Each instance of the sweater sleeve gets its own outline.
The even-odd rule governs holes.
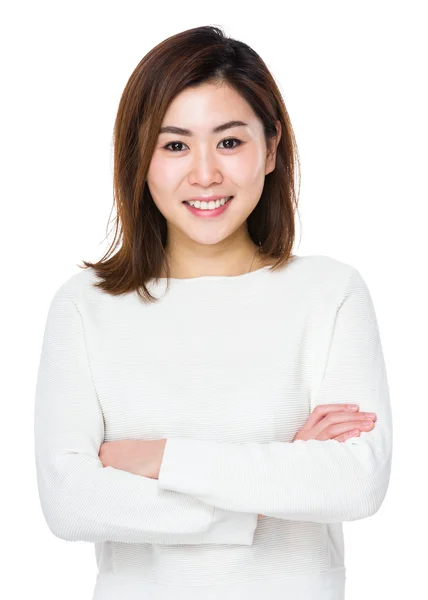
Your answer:
[[[103,465],[99,458],[100,447],[104,440],[104,423],[102,411],[91,377],[86,351],[83,323],[77,302],[60,288],[54,296],[49,308],[45,329],[36,386],[34,423],[36,471],[38,489],[43,515],[52,533],[62,539],[72,541],[165,544],[231,544],[252,545],[258,515],[210,506],[189,495],[158,488],[157,480]]]
[[[386,371],[374,306],[367,286],[357,269],[351,266],[352,270],[337,310],[323,380],[311,399],[311,411],[319,404],[342,403],[357,403],[362,411],[376,412],[377,416],[374,428],[344,442],[333,440],[298,440],[294,442],[250,443],[235,443],[174,437],[167,439],[158,481],[159,487],[189,494],[202,501],[227,510],[255,512],[284,520],[323,522],[338,522],[358,520],[373,515],[381,506],[389,484],[392,454],[392,419]]]

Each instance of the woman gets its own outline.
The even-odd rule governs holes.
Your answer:
[[[115,239],[109,251],[98,263],[88,263],[61,285],[50,302],[36,389],[35,436],[38,484],[42,509],[51,531],[61,539],[95,543],[98,574],[93,599],[244,599],[344,600],[345,576],[342,522],[366,518],[379,510],[388,488],[392,450],[392,423],[386,372],[374,307],[367,287],[357,268],[327,256],[292,255],[297,203],[294,178],[298,155],[292,127],[279,91],[263,60],[244,43],[228,38],[217,27],[200,27],[174,35],[150,51],[137,66],[123,92],[115,125],[114,187],[118,213]],[[112,253],[119,228],[122,245]]]

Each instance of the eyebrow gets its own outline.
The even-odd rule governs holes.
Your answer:
[[[238,120],[233,120],[220,125],[212,129],[213,134],[219,133],[231,128],[241,126],[246,128],[249,124],[245,122]],[[175,126],[165,126],[160,129],[159,134],[165,133],[169,133],[181,135],[186,136],[193,136],[193,132],[188,129],[182,128]]]

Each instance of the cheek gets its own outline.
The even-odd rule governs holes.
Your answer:
[[[238,186],[243,188],[247,187],[258,186],[262,180],[264,183],[265,169],[265,158],[262,150],[257,148],[250,152],[246,152],[245,155],[240,156],[236,163],[229,162],[228,167],[228,172],[233,180]]]
[[[151,194],[155,203],[163,214],[170,211],[170,198],[175,196],[179,178],[176,172],[177,170],[171,162],[165,160],[160,156],[154,156],[150,164],[147,174],[147,183]]]
[[[154,157],[151,162],[147,176],[147,180],[150,188],[154,193],[159,192],[168,192],[176,189],[178,183],[182,178],[182,166],[181,169],[177,161],[166,160],[161,157]]]

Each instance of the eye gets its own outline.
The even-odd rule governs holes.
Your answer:
[[[228,138],[226,139],[221,141],[220,143],[231,142],[235,141],[236,143],[237,141],[237,145],[233,147],[227,148],[225,149],[233,149],[242,144],[241,140],[240,140],[236,138]]]
[[[173,141],[164,146],[164,150],[165,149],[169,150],[169,147],[173,145],[176,146],[183,145],[181,146],[186,145],[181,142],[177,141]],[[172,152],[174,152],[176,151],[171,149]]]
[[[236,142],[238,143],[234,146],[229,148],[224,148],[227,150],[232,150],[237,147],[243,143],[242,141],[236,138],[228,138],[226,139],[221,141],[220,144],[222,144],[228,142]],[[173,146],[183,146],[187,145],[179,141],[173,141],[164,146],[163,148],[169,150],[169,148],[171,152],[177,152],[171,148],[171,149],[168,147]],[[180,152],[180,150],[177,151]]]

